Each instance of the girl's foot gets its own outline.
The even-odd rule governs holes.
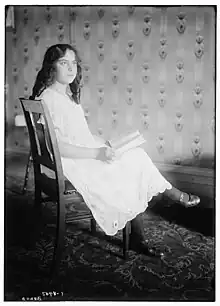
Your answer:
[[[164,252],[157,248],[149,246],[149,244],[147,240],[141,239],[140,238],[133,234],[131,234],[130,237],[130,248],[137,252],[141,253],[147,256],[161,258],[163,258],[165,254],[164,253]]]
[[[200,198],[198,196],[194,195],[181,192],[180,198],[179,201],[180,204],[187,208],[197,206],[200,202]]]
[[[169,199],[170,199],[176,203],[180,204],[187,208],[196,206],[200,203],[200,199],[198,196],[190,194],[183,192],[176,188],[172,186],[172,188],[170,189],[166,189],[164,193],[166,197],[167,195]]]

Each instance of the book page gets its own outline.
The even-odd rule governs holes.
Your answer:
[[[136,147],[138,147],[147,141],[142,137],[144,136],[140,135],[139,137],[134,139],[121,147],[116,149],[116,153],[118,156],[118,154],[120,155],[127,151]]]
[[[139,136],[140,136],[140,135],[139,131],[135,131],[135,132],[123,134],[124,135],[119,135],[119,136],[109,141],[110,144],[112,148],[116,149],[121,147],[131,141]]]
[[[144,135],[141,135],[139,131],[135,131],[135,132],[128,133],[113,139],[114,140],[110,140],[109,143],[112,148],[116,150],[116,154],[118,157],[125,152],[131,149],[139,146],[146,142],[146,141],[143,136]]]

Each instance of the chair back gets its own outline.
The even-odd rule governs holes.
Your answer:
[[[56,181],[57,189],[56,187],[58,197],[62,197],[65,188],[63,170],[61,162],[61,158],[59,150],[55,132],[52,120],[47,107],[43,100],[33,100],[22,98],[20,100],[24,114],[29,134],[30,143],[33,162],[34,167],[35,183],[35,189],[36,185],[40,186],[40,182],[42,177],[42,166],[48,168],[54,172],[54,177]]]

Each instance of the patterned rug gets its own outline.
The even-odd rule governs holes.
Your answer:
[[[67,227],[67,233],[65,239],[66,244],[60,268],[55,278],[51,283],[47,274],[51,261],[53,249],[53,240],[55,232],[54,219],[54,204],[50,203],[43,207],[43,219],[37,220],[32,208],[34,193],[29,188],[24,196],[20,194],[22,183],[21,178],[7,177],[5,185],[5,229],[5,301],[39,300],[94,301],[215,301],[215,293],[211,283],[214,276],[215,264],[215,240],[208,221],[207,213],[198,208],[185,209],[176,205],[168,206],[158,203],[146,210],[145,219],[145,234],[150,244],[164,249],[166,255],[162,260],[149,257],[130,250],[128,260],[122,260],[122,231],[113,237],[107,237],[98,227],[96,236],[91,235],[88,222],[79,222]],[[204,232],[204,220],[206,220],[206,224]],[[200,219],[200,224],[194,221]]]

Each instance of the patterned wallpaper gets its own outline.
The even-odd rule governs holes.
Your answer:
[[[6,101],[6,118],[9,129],[7,145],[11,147],[23,148],[27,146],[28,138],[26,129],[13,128],[15,115],[22,113],[18,97],[23,96],[29,97],[38,70],[47,47],[58,42],[70,43],[76,46],[81,56],[83,65],[83,77],[82,104],[92,132],[107,139],[128,128],[138,128],[144,135],[147,140],[145,148],[153,160],[157,162],[209,167],[213,167],[215,136],[214,126],[215,120],[215,12],[212,6],[189,7],[97,6],[15,6],[15,21],[16,29],[7,33],[7,67],[8,93]]]

